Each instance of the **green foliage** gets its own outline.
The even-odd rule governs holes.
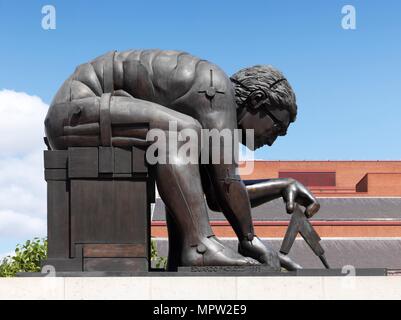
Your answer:
[[[41,262],[47,259],[47,239],[34,238],[33,240],[27,240],[24,245],[18,244],[16,248],[13,256],[8,256],[1,261],[0,262],[0,277],[13,277],[19,272],[41,272]],[[151,259],[155,264],[156,268],[165,268],[167,263],[167,258],[158,256],[157,244],[155,240],[151,238]]]
[[[158,256],[157,244],[155,239],[151,239],[151,260],[155,262],[156,269],[157,268],[161,268],[165,269],[167,264],[167,260],[166,257],[162,257]]]
[[[15,254],[13,256],[9,256],[3,259],[0,263],[0,277],[10,277],[14,276],[19,272],[40,272],[41,268],[41,262],[47,258],[47,239],[34,238],[33,240],[28,240],[22,245],[18,244],[15,250]]]

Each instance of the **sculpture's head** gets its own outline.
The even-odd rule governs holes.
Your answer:
[[[280,71],[268,65],[258,65],[253,67],[243,69],[234,74],[230,79],[234,85],[237,105],[238,128],[243,129],[243,141],[245,141],[245,129],[254,129],[254,150],[266,144],[271,146],[278,136],[285,136],[290,123],[295,121],[297,112],[296,97],[289,83]]]

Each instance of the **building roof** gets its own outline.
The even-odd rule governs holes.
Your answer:
[[[324,220],[328,221],[333,220],[340,221],[345,220],[349,220],[353,221],[358,220],[401,220],[401,198],[334,198],[320,198],[321,210],[311,219],[316,220]],[[291,217],[285,212],[285,205],[282,199],[277,199],[252,209],[252,216],[254,221],[270,221],[287,220]],[[155,209],[153,215],[153,221],[165,221],[165,208],[162,199],[156,199]],[[210,220],[215,221],[224,221],[225,219],[222,213],[213,211],[208,208]]]
[[[331,268],[336,268],[340,269],[347,265],[357,268],[378,268],[401,269],[401,238],[395,239],[322,239],[321,244],[325,251],[326,258]],[[291,258],[305,268],[323,268],[322,263],[314,254],[303,239],[297,238],[289,254]],[[168,244],[166,239],[157,239],[158,252],[160,256],[167,256],[168,250]],[[280,239],[261,239],[266,244],[270,244],[274,249],[279,250],[282,240]],[[221,238],[221,241],[227,246],[236,251],[238,243],[236,239],[229,239]]]

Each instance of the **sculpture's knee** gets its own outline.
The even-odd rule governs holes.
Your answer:
[[[65,119],[68,115],[68,110],[65,106],[65,104],[60,104],[56,105],[52,105],[49,109],[46,116],[44,123],[45,131],[46,136],[49,142],[52,149],[63,149],[66,147],[61,139],[59,138],[63,136],[63,126]]]
[[[202,127],[198,121],[190,117],[184,117],[177,121],[175,129],[170,127],[169,133],[167,131],[165,151],[167,154],[169,164],[191,164],[198,163],[201,147],[201,133]],[[159,147],[162,149],[165,147],[161,146]]]
[[[202,127],[200,123],[200,122],[195,119],[191,118],[183,127],[180,131],[179,129],[181,143],[178,143],[182,146],[186,146],[191,149],[192,152],[196,153],[197,157],[198,157],[202,148]]]
[[[199,121],[193,118],[188,116],[179,120],[177,123],[177,130],[180,131],[187,130],[187,129],[192,131],[197,135],[199,135],[201,131],[202,127]]]

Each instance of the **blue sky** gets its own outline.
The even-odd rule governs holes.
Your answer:
[[[274,159],[401,159],[401,143],[398,123],[401,116],[401,40],[401,3],[397,1],[335,1],[310,0],[306,1],[148,1],[76,1],[41,1],[1,0],[0,5],[0,36],[2,48],[0,52],[0,88],[7,88],[38,96],[48,103],[66,77],[74,70],[75,66],[112,49],[122,50],[130,48],[158,48],[181,49],[217,63],[230,75],[242,67],[257,64],[272,64],[283,71],[296,91],[299,108],[298,121],[290,128],[288,136],[279,139],[271,149],[267,147],[255,153],[257,158]],[[44,31],[41,27],[41,7],[46,4],[55,5],[57,12],[57,30]],[[357,30],[341,29],[342,8],[346,3],[356,7]]]

